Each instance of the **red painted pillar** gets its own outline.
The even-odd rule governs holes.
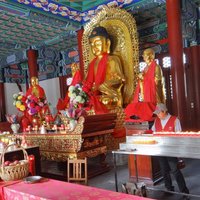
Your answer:
[[[5,95],[4,84],[3,80],[1,81],[0,79],[0,122],[6,121],[6,116],[5,118],[6,112],[6,108]],[[0,73],[2,73],[2,78],[4,74],[4,70],[2,69],[1,68]]]
[[[77,31],[78,48],[79,54],[79,60],[80,66],[81,76],[83,77],[81,77],[83,80],[84,76],[84,68],[83,55],[82,40],[84,30],[82,27],[81,29]]]
[[[37,57],[38,55],[37,50],[29,49],[28,51],[27,49],[28,64],[29,68],[29,72],[30,78],[34,76],[37,77],[38,77],[38,72]]]
[[[199,122],[200,116],[200,79],[199,81],[200,73],[199,69],[200,63],[200,58],[199,60],[200,50],[200,46],[192,46],[194,47],[190,47],[191,51],[191,56],[192,54],[191,61],[193,63],[192,67],[193,69],[193,73],[192,80],[194,85],[193,88],[189,88],[193,91],[195,97],[193,103],[194,101],[194,108],[195,116],[194,116],[196,123],[196,130],[200,130],[200,126]]]
[[[59,76],[59,80],[60,90],[60,95],[62,99],[64,99],[66,95],[67,91],[67,86],[66,82],[67,76],[66,75],[64,76]]]
[[[172,106],[173,110],[173,114],[178,116],[181,120],[181,123],[183,128],[183,130],[186,123],[187,123],[185,119],[186,119],[187,111],[186,106],[184,78],[183,56],[183,43],[182,39],[181,18],[181,1],[179,0],[167,0],[166,3],[167,21],[168,31],[169,51],[171,59],[171,70],[172,78],[173,100]]]

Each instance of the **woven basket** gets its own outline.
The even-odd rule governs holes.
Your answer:
[[[4,161],[5,154],[8,148],[16,144],[10,144],[12,145],[8,145],[3,151],[0,158],[0,176],[2,180],[7,181],[19,180],[24,178],[24,177],[28,176],[29,172],[29,166],[28,155],[26,151],[23,147],[20,147],[19,150],[22,150],[24,155],[24,160],[20,160],[19,163],[19,164],[11,166],[6,166],[4,165],[5,159]]]

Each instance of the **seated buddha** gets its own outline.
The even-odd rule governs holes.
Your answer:
[[[84,82],[84,90],[89,94],[91,103],[94,107],[95,112],[98,113],[105,112],[107,108],[108,110],[117,107],[122,107],[123,104],[122,89],[125,80],[124,75],[122,69],[122,65],[119,57],[111,54],[110,50],[111,44],[111,40],[109,35],[107,31],[104,27],[98,26],[93,29],[89,37],[89,42],[91,50],[95,58],[90,62],[88,69],[88,73],[85,81]]]

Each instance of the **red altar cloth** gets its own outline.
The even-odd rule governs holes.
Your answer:
[[[4,200],[4,194],[3,196],[4,190],[3,192],[4,188],[4,187],[14,184],[19,183],[17,182],[21,182],[21,180],[17,181],[0,181],[0,200]]]
[[[49,179],[48,181],[40,182],[41,183],[28,184],[21,182],[7,186],[3,188],[4,198],[4,200],[21,200],[25,199],[34,200],[86,200],[119,200],[123,199],[130,200],[150,200],[149,198],[145,198],[132,195],[125,194],[102,189],[86,186],[75,184],[60,181]]]

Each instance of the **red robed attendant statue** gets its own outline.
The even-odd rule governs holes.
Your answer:
[[[165,103],[164,84],[162,72],[161,67],[156,63],[155,58],[155,53],[153,49],[149,48],[143,51],[143,58],[146,64],[147,64],[143,71],[139,74],[138,78],[138,82],[134,95],[132,103],[127,106],[125,110],[128,119],[132,115],[133,119],[137,119],[146,120],[144,121],[152,120],[152,115],[157,103]]]

